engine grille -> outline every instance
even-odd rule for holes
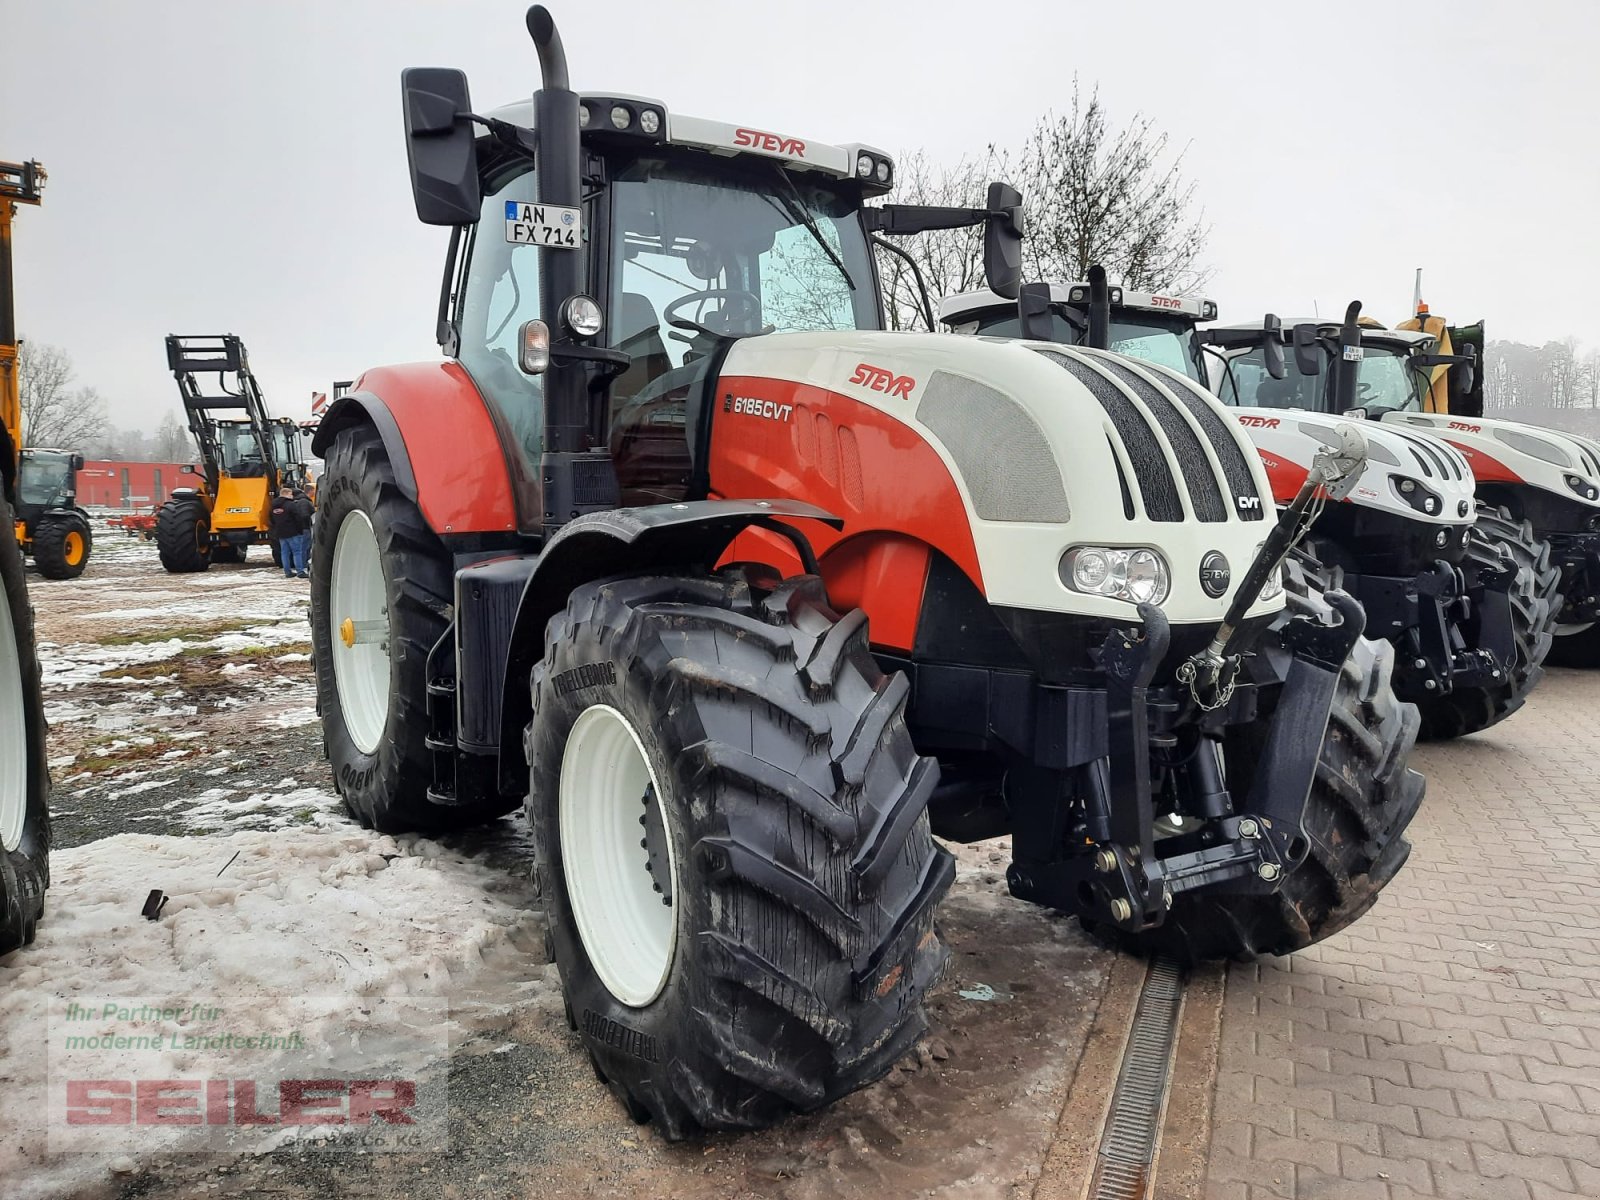
[[[1148,519],[1159,521],[1180,521],[1185,518],[1176,480],[1181,477],[1195,517],[1202,522],[1226,522],[1233,498],[1251,498],[1259,496],[1248,462],[1228,428],[1200,392],[1163,373],[1161,387],[1110,355],[1098,353],[1079,354],[1037,350],[1067,370],[1088,389],[1108,415],[1133,468]],[[1242,507],[1241,520],[1260,520],[1264,516],[1261,508]],[[1220,478],[1204,448],[1208,440],[1221,468]],[[1148,412],[1148,417],[1121,388],[1131,391]]]
[[[1044,432],[1030,414],[1007,395],[974,380],[939,370],[927,382],[915,416],[939,438],[959,468],[979,519],[997,522],[1067,522],[1069,508],[1059,467]]]

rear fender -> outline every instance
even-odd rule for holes
[[[753,524],[764,521],[796,519],[820,521],[837,529],[841,519],[815,506],[794,500],[712,500],[612,510],[581,516],[562,526],[545,546],[524,589],[511,632],[503,666],[500,741],[500,788],[513,793],[526,787],[521,735],[533,715],[529,680],[533,666],[543,656],[545,626],[565,606],[571,593],[581,585],[612,576],[712,569],[734,538]]]
[[[438,535],[513,531],[517,528],[515,503],[504,451],[484,399],[469,375],[457,362],[449,361],[374,368],[361,376],[353,390],[333,401],[312,440],[312,451],[323,458],[340,432],[366,424],[375,429],[383,441],[402,492],[418,506],[428,526]]]

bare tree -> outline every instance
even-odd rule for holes
[[[1195,185],[1182,175],[1184,152],[1171,153],[1168,137],[1140,112],[1121,130],[1112,129],[1096,88],[1085,99],[1075,76],[1070,110],[1062,117],[1048,112],[1036,125],[1020,158],[1018,185],[1024,193],[1029,225],[1024,247],[1024,275],[1045,280],[1082,280],[1092,264],[1103,265],[1111,279],[1137,289],[1187,292],[1201,288],[1211,274],[1200,261],[1209,229],[1195,205]]]
[[[1141,113],[1120,130],[1113,129],[1096,91],[1084,98],[1075,79],[1070,110],[1063,116],[1045,113],[1019,152],[991,145],[980,156],[938,166],[920,151],[903,156],[897,164],[896,202],[961,207],[983,205],[988,181],[1007,178],[1023,192],[1027,227],[1023,259],[1024,279],[1056,282],[1083,280],[1091,264],[1101,264],[1113,280],[1135,288],[1182,292],[1197,290],[1211,275],[1201,259],[1209,229],[1195,203],[1195,185],[1182,174],[1183,152],[1171,153],[1168,137]],[[916,260],[935,306],[941,297],[985,287],[980,230],[970,228],[892,240]],[[879,250],[878,261],[891,328],[925,327],[914,274],[902,259]]]
[[[194,455],[189,432],[171,411],[165,413],[155,433],[152,448],[159,462],[182,462],[191,461]]]
[[[75,373],[70,358],[62,348],[25,341],[18,348],[18,373],[24,441],[30,445],[77,449],[104,436],[109,428],[105,404],[93,388],[68,389]]]

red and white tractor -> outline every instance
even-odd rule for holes
[[[552,18],[537,6],[527,16],[544,80],[532,103],[475,115],[460,71],[410,69],[401,89],[418,217],[452,230],[437,325],[444,361],[368,369],[326,412],[313,446],[325,460],[314,539],[311,623],[327,754],[346,805],[374,828],[449,830],[524,806],[536,843],[536,874],[570,1015],[600,1073],[634,1114],[678,1138],[702,1129],[756,1127],[827,1102],[884,1074],[924,1029],[922,1002],[948,957],[933,920],[954,865],[935,839],[1013,835],[1012,893],[1071,912],[1129,946],[1193,958],[1291,952],[1362,915],[1403,863],[1423,781],[1406,764],[1417,716],[1390,691],[1391,648],[1363,638],[1361,607],[1340,591],[1283,599],[1279,572],[1323,485],[1341,491],[1362,462],[1359,436],[1346,426],[1282,521],[1273,522],[1265,469],[1225,409],[1192,382],[1113,355],[884,330],[872,239],[982,224],[990,280],[1016,294],[1021,196],[1001,183],[974,209],[871,204],[894,184],[894,162],[879,150],[685,116],[637,95],[573,92]]]
[[[1397,651],[1396,694],[1418,705],[1426,738],[1449,738],[1482,730],[1518,710],[1541,678],[1561,601],[1562,574],[1545,539],[1525,517],[1525,508],[1476,477],[1464,451],[1392,419],[1416,416],[1434,368],[1467,366],[1463,357],[1436,354],[1436,334],[1385,329],[1351,311],[1344,322],[1283,322],[1274,316],[1245,324],[1198,327],[1217,316],[1212,301],[1137,293],[1108,283],[1097,269],[1089,282],[1052,285],[1027,319],[1035,336],[1109,346],[1210,383],[1255,443],[1280,504],[1295,496],[1308,464],[1328,444],[1341,420],[1361,416],[1369,450],[1366,469],[1343,502],[1327,509],[1296,561],[1322,587],[1347,588],[1367,611],[1368,632],[1392,641]],[[946,299],[940,319],[960,332],[1023,337],[1018,307],[982,291]]]

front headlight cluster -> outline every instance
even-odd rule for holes
[[[1600,498],[1600,490],[1579,475],[1567,474],[1564,479],[1570,489],[1585,499],[1593,502]]]
[[[1391,474],[1389,478],[1392,486],[1397,496],[1418,511],[1433,516],[1441,515],[1443,511],[1443,503],[1439,495],[1412,477]]]
[[[1161,604],[1170,592],[1171,574],[1165,559],[1155,550],[1142,547],[1112,547],[1080,546],[1068,550],[1061,559],[1059,573],[1065,586],[1078,593],[1103,596],[1133,603]]]

